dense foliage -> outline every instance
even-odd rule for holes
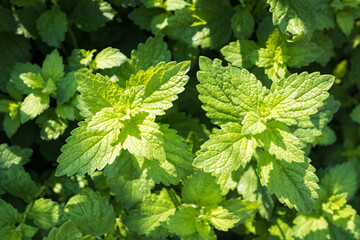
[[[230,239],[360,239],[360,195],[359,191],[360,156],[360,0],[68,0],[0,0],[0,239],[10,239]]]

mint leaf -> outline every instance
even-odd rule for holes
[[[155,185],[152,179],[147,179],[148,175],[146,170],[142,171],[137,161],[126,151],[122,151],[118,158],[110,165],[105,168],[104,173],[106,181],[109,185],[111,190],[115,195],[116,200],[120,203],[123,208],[128,209],[132,209],[145,198],[151,195],[151,190]]]
[[[238,6],[235,10],[235,12],[232,17],[231,22],[231,26],[234,34],[237,39],[249,39],[252,34],[254,30],[255,21],[253,16],[248,9],[242,9]]]
[[[183,237],[194,233],[197,231],[196,226],[197,217],[199,216],[199,213],[197,209],[191,206],[187,206],[175,211],[175,213],[169,217],[169,220],[166,226],[170,233],[171,232]]]
[[[154,193],[150,196],[144,199],[139,208],[130,212],[130,214],[124,219],[124,223],[133,231],[147,236],[151,236],[152,232],[160,226],[162,222],[168,221],[170,215],[174,213],[176,209],[173,201],[167,190],[163,188],[158,195]],[[177,195],[176,197],[177,201],[179,201]]]
[[[29,213],[30,216],[33,220],[34,224],[40,228],[44,229],[48,229],[54,227],[58,222],[60,218],[61,214],[61,209],[59,205],[55,202],[49,199],[40,198],[35,201],[32,206]]]
[[[80,240],[82,239],[82,235],[80,231],[75,227],[73,222],[69,221],[68,221],[61,226],[62,227],[57,228],[53,228],[49,233],[46,239],[47,240],[59,240],[63,239],[74,240]]]
[[[70,176],[76,173],[80,175],[93,172],[97,169],[101,170],[109,163],[113,162],[120,152],[120,148],[114,144],[118,138],[119,130],[93,130],[88,128],[89,121],[79,122],[79,127],[72,131],[72,135],[67,139],[67,143],[61,149],[62,153],[58,159],[59,165],[56,171],[56,176],[66,175]]]
[[[48,80],[50,79],[56,84],[60,78],[61,79],[64,75],[64,67],[62,58],[59,54],[57,49],[55,49],[48,55],[46,57],[43,63],[41,73],[44,79]]]
[[[207,172],[213,172],[218,175],[223,172],[231,172],[238,169],[241,166],[245,166],[251,159],[257,146],[255,139],[250,136],[246,136],[242,133],[242,129],[241,125],[234,123],[229,123],[222,126],[222,129],[215,132],[215,134],[210,135],[210,139],[201,146],[201,149],[194,161],[194,166],[203,169]]]
[[[253,66],[255,61],[256,60],[254,60],[257,54],[258,46],[256,43],[250,40],[239,40],[235,42],[230,42],[229,45],[224,46],[220,51],[223,56],[224,56],[225,60],[229,62],[234,66],[242,68],[248,68]]]
[[[216,178],[207,173],[201,172],[196,172],[189,178],[185,184],[182,189],[182,199],[185,203],[194,204],[201,206],[206,206],[215,205],[219,203],[223,200],[221,193],[220,186],[216,182]],[[208,184],[203,184],[205,182]]]
[[[45,11],[36,21],[36,27],[40,35],[42,40],[48,44],[49,46],[59,48],[61,43],[65,38],[65,34],[67,31],[67,26],[68,22],[66,14],[57,8],[53,8],[53,9]]]
[[[168,18],[168,24],[163,31],[171,38],[182,41],[193,46],[200,46],[203,48],[208,48],[215,49],[225,45],[231,35],[231,17],[232,10],[228,0],[226,0],[219,2],[215,0],[200,0],[193,3],[193,5],[183,9],[176,11],[174,15]]]
[[[28,162],[30,157],[32,154],[32,150],[28,148],[23,148],[23,149],[18,146],[9,146],[5,143],[1,144],[0,145],[0,168],[8,168],[12,165],[19,165],[21,166]]]
[[[299,211],[309,211],[313,206],[314,202],[316,202],[318,198],[317,192],[319,188],[317,184],[318,179],[314,173],[315,168],[309,164],[309,160],[301,163],[294,162],[290,163],[282,160],[279,160],[264,150],[260,157],[258,165],[258,173],[260,177],[261,184],[267,187],[270,192],[276,194],[280,202],[285,203],[290,208],[294,208]]]
[[[77,228],[83,232],[83,233],[91,235],[95,237],[101,237],[102,235],[111,231],[115,224],[115,213],[113,207],[109,202],[107,198],[103,196],[99,193],[95,192],[89,188],[85,188],[78,194],[69,199],[68,203],[65,206],[71,221],[75,224]]]
[[[120,52],[121,51],[115,48],[109,47],[108,47],[99,52],[96,56],[94,60],[95,65],[97,69],[101,69],[112,68],[118,66],[119,66],[127,60],[126,56]]]
[[[21,105],[20,110],[21,118],[21,122],[24,123],[36,117],[46,110],[48,108],[49,108],[50,99],[48,95],[39,93],[35,94],[31,93],[26,97],[25,98]]]
[[[112,20],[115,16],[114,11],[109,3],[104,1],[94,0],[81,0],[77,2],[77,3],[71,15],[71,19],[80,30],[88,32],[94,31],[104,26],[108,22]]]
[[[12,205],[1,199],[0,200],[0,213],[2,217],[0,220],[0,229],[1,229],[7,226],[15,225],[16,223],[20,223],[22,220],[22,216]]]

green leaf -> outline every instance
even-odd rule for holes
[[[148,38],[145,43],[139,43],[137,50],[133,50],[131,53],[131,59],[127,63],[122,66],[121,70],[121,78],[125,81],[130,78],[131,74],[135,74],[142,70],[146,71],[149,67],[154,66],[161,62],[169,62],[171,59],[171,53],[167,48],[167,44],[163,40],[163,35],[157,34],[155,38],[151,37]]]
[[[248,9],[241,9],[240,7],[236,7],[235,12],[232,17],[231,22],[231,26],[234,34],[237,39],[249,39],[254,31],[254,27],[255,21],[253,16]]]
[[[359,124],[360,124],[360,105],[357,105],[352,111],[350,114],[350,118],[355,122]]]
[[[300,214],[295,218],[293,222],[295,225],[293,229],[294,236],[298,237],[300,239],[329,239],[329,229],[328,224],[326,220],[323,216],[320,216],[312,214],[311,214],[304,213]]]
[[[79,73],[75,75],[78,85],[78,90],[81,94],[81,99],[83,103],[85,108],[89,111],[91,115],[94,115],[102,109],[107,107],[111,107],[115,106],[115,104],[120,102],[120,99],[123,91],[120,86],[115,83],[111,82],[110,79],[99,74],[94,75],[92,74],[85,74]]]
[[[57,8],[53,8],[53,9],[45,11],[36,21],[36,27],[40,35],[42,40],[48,44],[49,46],[59,48],[61,43],[65,38],[65,33],[67,32],[67,28],[68,22],[66,14]]]
[[[108,129],[100,130],[88,127],[90,120],[79,122],[79,127],[71,132],[71,136],[67,139],[67,143],[61,148],[62,153],[57,160],[59,164],[56,171],[56,176],[66,175],[71,176],[69,175],[77,174],[82,175],[86,173],[90,174],[94,172],[96,169],[101,170],[108,164],[112,163],[119,154],[121,149],[115,142],[117,141],[119,134],[119,129],[112,129],[108,125],[104,125]],[[101,114],[102,112],[97,113]]]
[[[200,84],[196,86],[200,94],[199,98],[203,103],[203,109],[207,112],[207,116],[216,124],[220,125],[229,122],[240,122],[247,111],[252,111],[256,112],[258,107],[259,106],[268,90],[262,86],[261,82],[257,80],[255,76],[244,69],[241,70],[232,66],[222,67],[220,59],[211,60],[205,57],[200,57],[199,61],[200,71],[196,74]]]
[[[5,143],[1,144],[0,145],[0,168],[8,168],[12,165],[19,165],[21,166],[28,162],[30,157],[32,154],[32,149],[26,148],[21,148],[18,146],[9,146]]]
[[[41,128],[40,135],[41,139],[45,140],[46,141],[53,140],[59,138],[59,136],[63,134],[68,125],[67,126],[67,121],[57,116],[54,109],[50,109],[36,119],[36,124],[38,124]]]
[[[150,196],[152,188],[155,186],[153,179],[147,179],[147,172],[141,170],[137,161],[133,158],[131,154],[126,151],[122,151],[119,157],[110,165],[105,168],[104,173],[107,182],[111,190],[115,195],[116,200],[120,203],[122,207],[128,210],[133,208],[145,198]]]
[[[94,31],[104,26],[108,22],[112,20],[115,16],[114,11],[109,3],[104,1],[94,0],[80,0],[75,7],[71,15],[71,19],[77,27],[83,31],[89,32]]]
[[[22,198],[26,202],[30,202],[36,198],[39,190],[35,182],[31,178],[29,174],[25,172],[24,168],[16,165],[12,165],[5,171],[0,173],[3,175],[1,181],[3,189],[12,195]]]
[[[38,65],[27,62],[28,63],[17,63],[12,70],[10,74],[11,78],[10,80],[18,90],[19,90],[24,94],[30,94],[34,92],[34,90],[25,83],[23,79],[27,79],[25,78],[26,74],[22,79],[20,75],[25,74],[31,73],[36,75],[41,74],[41,69]]]
[[[244,223],[246,219],[248,219],[254,215],[255,215],[257,208],[259,204],[255,202],[250,204],[247,200],[243,200],[239,199],[233,199],[227,200],[223,202],[216,208],[211,210],[208,215],[210,219],[210,223],[217,229],[223,231],[227,231],[231,228],[240,223]]]
[[[168,128],[168,125],[160,125],[160,131],[164,134],[163,137],[164,143],[163,147],[166,156],[166,160],[160,161],[150,161],[148,160],[144,162],[143,169],[147,169],[149,177],[155,181],[155,183],[162,183],[168,186],[168,185],[172,184],[174,185],[178,184],[181,180],[185,180],[185,178],[193,172],[192,161],[193,163],[193,156],[189,150],[188,146],[183,142],[181,137],[176,134],[176,131]]]
[[[127,57],[123,54],[118,49],[110,47],[108,47],[99,52],[96,56],[94,60],[95,66],[97,69],[101,69],[112,68],[118,66],[119,66],[124,63],[127,59]]]
[[[334,83],[334,77],[330,75],[321,75],[317,72],[309,74],[306,72],[299,74],[293,74],[287,78],[283,78],[281,81],[272,85],[270,94],[266,96],[263,102],[264,108],[264,114],[265,114],[289,125],[298,123],[298,121],[310,119],[310,115],[317,113],[319,108],[322,106],[329,95],[328,91]]]
[[[31,93],[26,97],[25,98],[21,105],[20,110],[21,118],[21,122],[24,123],[36,117],[46,110],[48,107],[49,109],[50,100],[49,95],[44,94],[40,93],[34,93],[36,94]]]
[[[182,198],[183,202],[191,204],[195,204],[199,206],[209,206],[219,204],[223,199],[221,192],[220,186],[216,182],[216,178],[207,173],[202,172],[198,171],[191,176],[184,185],[182,189]]]
[[[75,72],[69,72],[62,78],[58,80],[57,87],[57,99],[58,103],[63,104],[69,101],[75,94],[78,86],[75,76]]]
[[[40,3],[41,3],[45,0],[10,0],[11,3],[19,7],[27,7]]]
[[[21,125],[20,114],[18,114],[13,118],[8,115],[5,115],[3,123],[4,129],[5,132],[8,138],[11,138],[16,132],[20,126]]]
[[[244,199],[246,199],[250,201],[254,201],[261,202],[261,205],[258,207],[260,215],[265,218],[269,220],[272,215],[272,211],[274,207],[274,202],[272,197],[268,191],[266,187],[261,186],[259,177],[257,175],[255,170],[253,166],[248,165],[241,177],[238,183],[237,188],[238,193],[242,195]]]
[[[278,25],[283,33],[288,32],[295,36],[299,38],[305,37],[310,39],[314,30],[316,25],[315,18],[315,14],[313,10],[313,7],[315,4],[308,0],[299,1],[295,0],[267,0],[266,2],[271,5],[269,11],[273,14],[272,17],[274,25]]]
[[[50,79],[56,84],[60,78],[61,79],[64,75],[64,69],[63,60],[59,53],[57,49],[55,49],[48,55],[46,57],[43,63],[41,73],[44,79],[48,80]]]
[[[91,235],[95,237],[100,237],[104,234],[110,232],[113,228],[115,224],[115,213],[112,205],[110,204],[108,199],[99,193],[95,192],[89,188],[86,188],[82,190],[81,189],[80,193],[74,196],[70,199],[66,205],[66,211],[67,211],[71,221],[75,224],[78,229],[84,233]]]
[[[314,202],[316,202],[318,198],[317,192],[319,188],[317,184],[318,179],[314,173],[315,168],[309,164],[309,160],[301,163],[294,162],[290,163],[283,160],[278,160],[267,152],[263,151],[260,157],[258,165],[258,173],[260,177],[261,184],[267,187],[270,193],[275,193],[281,203],[285,203],[290,208],[294,208],[298,211],[309,211],[313,206]]]
[[[187,82],[189,78],[186,74],[189,70],[190,66],[190,61],[180,63],[176,64],[175,62],[171,62],[167,64],[163,63],[164,62],[158,64],[154,67],[151,67],[145,71],[146,72],[141,71],[136,74],[131,76],[128,82],[128,84],[132,86],[145,85],[145,90],[142,101],[139,107],[144,110],[154,115],[161,115],[165,114],[165,110],[169,109],[172,105],[172,102],[177,99],[177,95],[184,91],[184,86]]]
[[[174,214],[176,208],[174,203],[167,189],[163,188],[158,195],[154,193],[149,197],[145,198],[140,205],[138,209],[131,211],[129,215],[124,219],[124,223],[128,226],[130,230],[140,234],[145,234],[146,236],[150,236],[154,230],[160,226],[162,222],[168,221],[170,215]],[[176,195],[176,201],[179,201],[179,199]]]
[[[305,146],[299,139],[290,132],[290,129],[283,123],[274,121],[267,123],[267,129],[261,133],[254,137],[261,142],[263,148],[268,152],[273,155],[278,159],[284,160],[289,163],[294,162],[303,163],[306,159],[303,149]]]
[[[242,68],[249,68],[253,66],[255,61],[255,58],[257,54],[258,46],[254,41],[248,40],[239,40],[235,42],[230,42],[229,45],[224,46],[220,51],[223,56],[224,56],[225,60],[229,62],[234,66]]]
[[[5,228],[3,227],[8,226],[15,225],[16,223],[20,223],[23,219],[22,215],[10,204],[5,201],[1,199],[0,200],[0,213],[2,217],[1,216],[0,223],[0,229]]]
[[[200,0],[195,2],[192,6],[176,11],[174,15],[168,18],[168,24],[165,28],[164,31],[170,38],[182,41],[193,46],[200,46],[203,48],[217,49],[227,43],[231,35],[231,20],[232,10],[229,1],[225,0],[220,2],[215,0]]]
[[[164,4],[165,9],[168,11],[172,11],[179,10],[189,5],[189,3],[184,0],[166,0]]]
[[[312,62],[316,61],[322,53],[322,51],[320,47],[316,44],[312,42],[302,41],[300,42],[295,42],[291,44],[288,44],[287,50],[286,53],[290,57],[288,61],[286,63],[288,67],[298,68],[302,67],[307,66]]]
[[[261,133],[267,129],[266,125],[262,120],[256,113],[251,111],[252,112],[247,112],[242,122],[243,128],[242,126],[241,133],[244,135],[255,135]]]
[[[37,89],[45,87],[45,83],[43,79],[40,74],[36,73],[28,72],[29,73],[24,73],[19,76],[22,81],[30,88],[35,89]]]
[[[196,222],[199,215],[199,213],[197,209],[191,206],[187,206],[175,211],[175,213],[169,217],[169,220],[165,226],[169,231],[170,232],[182,237],[185,236],[190,235],[196,232],[197,231],[196,226]]]
[[[245,167],[245,166],[251,159],[257,146],[255,139],[253,137],[242,134],[242,129],[241,125],[234,123],[229,123],[222,126],[222,129],[215,132],[215,134],[210,135],[210,139],[202,145],[200,150],[193,164],[196,167],[201,168],[205,171],[215,173],[217,176],[224,172],[231,172],[237,170],[241,166]]]
[[[80,240],[82,239],[82,235],[80,231],[75,227],[73,222],[69,221],[65,222],[60,228],[53,228],[49,233],[46,239],[47,240],[61,240],[65,239],[70,240]]]
[[[355,194],[358,188],[358,176],[355,168],[353,163],[349,162],[337,165],[329,170],[321,180],[321,185],[324,189],[329,197],[333,195],[339,194],[346,193],[347,195],[346,199],[351,199]]]
[[[165,152],[163,146],[164,146],[163,133],[158,129],[160,129],[159,125],[155,123],[152,119],[147,117],[149,113],[141,112],[130,118],[123,122],[124,126],[121,131],[119,137],[119,141],[122,147],[137,157],[144,157],[151,160],[165,161],[166,157]]]
[[[14,31],[16,28],[16,22],[14,17],[12,14],[11,10],[3,7],[4,6],[0,6],[0,31]]]
[[[354,17],[354,13],[353,13],[349,11],[341,11],[336,14],[336,21],[338,24],[340,28],[346,36],[349,36],[351,33],[354,27],[355,18]]]
[[[30,209],[29,215],[33,220],[34,224],[40,228],[45,229],[53,228],[58,222],[60,218],[61,214],[61,209],[57,202],[55,202],[49,199],[40,198],[35,201]]]

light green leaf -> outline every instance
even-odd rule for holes
[[[279,160],[272,156],[267,151],[263,151],[260,157],[258,165],[258,173],[260,177],[261,184],[267,187],[270,193],[275,193],[281,203],[285,203],[290,208],[294,208],[298,211],[309,211],[313,206],[314,202],[316,202],[318,198],[317,192],[319,188],[317,184],[318,179],[314,173],[315,168],[309,164],[309,160],[301,163],[294,162],[290,163],[283,160]]]
[[[89,188],[86,188],[82,190],[81,189],[80,193],[74,196],[70,199],[66,205],[66,211],[67,211],[71,221],[76,225],[76,227],[84,233],[100,238],[104,234],[110,232],[113,228],[115,224],[115,212],[112,205],[110,204],[108,199],[99,193],[95,192]]]
[[[273,155],[278,159],[284,160],[289,163],[294,162],[303,163],[306,159],[304,151],[302,150],[305,146],[297,137],[292,134],[287,126],[283,123],[274,121],[275,122],[270,122],[266,124],[267,128],[266,130],[254,137],[261,142],[263,148],[268,152]]]
[[[174,214],[176,208],[171,196],[169,194],[169,190],[163,188],[159,194],[152,193],[150,197],[145,198],[140,205],[138,209],[131,211],[129,215],[124,219],[124,223],[133,231],[139,234],[145,234],[146,236],[150,236],[154,230],[155,230],[160,226],[162,222],[168,221],[170,215]],[[174,195],[176,201],[180,201],[179,197]]]
[[[166,161],[150,161],[148,160],[144,162],[143,169],[147,169],[149,177],[155,181],[155,183],[162,183],[168,186],[170,184],[174,185],[178,184],[181,180],[185,180],[185,178],[193,172],[192,161],[193,163],[193,156],[189,150],[189,147],[183,142],[181,137],[176,134],[176,131],[168,128],[168,125],[161,125],[160,130],[163,134],[164,146],[163,146],[166,156]]]
[[[68,22],[66,14],[57,8],[53,8],[44,12],[36,21],[36,27],[40,35],[42,40],[48,44],[49,46],[59,48],[61,43],[65,38],[65,33],[67,32],[67,28]]]
[[[337,165],[329,170],[321,180],[321,185],[326,191],[328,197],[338,194],[347,193],[346,199],[351,199],[357,191],[358,187],[358,178],[357,174],[356,169],[353,163],[348,162],[341,164]]]
[[[67,143],[61,147],[62,153],[57,160],[59,164],[56,171],[56,176],[66,175],[71,176],[69,175],[77,174],[82,175],[86,173],[90,174],[94,172],[96,169],[101,170],[108,164],[112,163],[119,154],[121,149],[115,142],[118,140],[119,133],[119,129],[96,130],[88,127],[90,120],[79,122],[79,127],[71,132],[71,136],[67,139]]]
[[[312,214],[301,213],[303,214],[300,214],[295,218],[293,222],[295,225],[293,229],[294,236],[299,238],[300,239],[329,239],[329,233],[328,224],[326,220],[323,216],[316,215],[311,213]],[[312,237],[316,237],[317,238],[312,238]]]
[[[186,74],[189,70],[190,66],[190,62],[186,61],[178,64],[171,62],[167,64],[163,63],[164,62],[158,64],[154,67],[151,67],[145,71],[146,72],[141,71],[136,74],[131,76],[128,82],[129,85],[136,86],[141,85],[145,85],[145,91],[142,97],[143,99],[139,107],[140,107],[151,114],[157,115],[161,115],[165,114],[165,110],[169,109],[172,105],[172,102],[177,99],[177,95],[184,91],[184,86],[187,82],[189,78]]]
[[[254,27],[255,21],[253,16],[248,9],[241,9],[240,7],[236,7],[235,12],[232,17],[231,22],[231,26],[234,34],[237,39],[249,39],[252,34],[254,31]]]
[[[203,48],[208,48],[215,49],[221,47],[228,42],[231,35],[231,21],[232,11],[231,6],[228,0],[219,1],[215,0],[199,0],[194,2],[192,6],[176,11],[174,15],[168,18],[168,24],[164,31],[170,38],[182,41],[193,46],[200,46]]]
[[[21,118],[21,122],[24,123],[36,117],[46,110],[48,107],[49,109],[50,100],[49,95],[44,94],[40,93],[34,93],[36,94],[31,93],[26,97],[25,98],[21,105],[20,110]]]
[[[222,129],[215,132],[215,134],[210,135],[210,139],[202,145],[200,150],[193,164],[196,167],[204,169],[207,172],[212,172],[218,175],[224,172],[231,172],[237,170],[241,166],[245,167],[245,166],[251,159],[257,146],[256,140],[252,137],[243,135],[241,125],[234,123],[229,123],[222,126]]]
[[[144,157],[150,160],[165,161],[166,157],[165,152],[163,146],[164,146],[163,133],[159,129],[161,128],[153,120],[148,118],[148,113],[144,112],[141,112],[130,118],[123,122],[124,126],[121,131],[119,137],[119,141],[122,147],[137,157]]]
[[[321,48],[316,44],[312,42],[302,41],[300,42],[295,42],[291,44],[288,44],[287,50],[286,53],[290,58],[289,59],[286,63],[288,67],[300,68],[301,67],[308,66],[310,63],[315,61],[321,56],[322,52]]]
[[[64,240],[62,239],[71,240],[80,240],[82,239],[82,235],[80,231],[75,227],[73,222],[69,221],[65,222],[60,228],[53,228],[49,233],[46,239],[47,240]]]
[[[283,78],[279,83],[274,83],[271,88],[271,93],[265,97],[263,104],[264,108],[263,107],[264,114],[283,122],[289,125],[298,123],[298,121],[310,119],[310,115],[317,113],[319,108],[324,104],[325,99],[327,99],[329,95],[328,91],[334,82],[334,77],[330,75],[321,75],[317,72],[309,74],[306,72],[299,74],[293,74],[287,78]]]
[[[242,122],[243,128],[242,126],[241,133],[244,135],[255,135],[261,133],[267,129],[266,125],[262,120],[257,114],[257,113],[250,111],[251,112],[247,112]]]
[[[223,199],[221,192],[220,186],[216,182],[216,178],[207,173],[202,172],[198,171],[191,176],[184,185],[182,189],[182,198],[183,202],[191,204],[195,204],[199,206],[209,206],[219,204]]]
[[[36,64],[32,64],[28,62],[26,63],[18,63],[15,65],[10,73],[10,77],[11,77],[10,81],[14,84],[15,88],[21,91],[21,93],[26,94],[30,94],[34,92],[34,90],[26,84],[25,84],[24,80],[20,77],[22,74],[26,74],[30,73],[35,74],[41,74],[41,68]]]
[[[104,173],[106,180],[111,190],[115,195],[116,200],[120,203],[122,207],[128,210],[133,208],[145,198],[151,195],[151,190],[155,185],[153,179],[147,179],[147,172],[141,170],[137,161],[133,158],[131,154],[123,150],[118,158],[110,165],[105,168]]]
[[[268,191],[266,187],[261,186],[259,178],[253,166],[248,165],[241,177],[238,183],[237,188],[238,193],[242,195],[244,199],[248,199],[250,201],[255,201],[262,202],[258,209],[261,216],[269,220],[272,215],[272,211],[274,207],[274,202],[272,197]]]
[[[36,89],[43,88],[45,85],[45,83],[43,79],[39,73],[35,73],[30,72],[26,73],[22,73],[20,76],[20,78],[29,88]]]
[[[9,226],[14,225],[21,222],[23,218],[22,216],[12,205],[1,199],[0,200],[0,216],[1,214],[0,223],[0,229],[6,226]]]
[[[5,143],[1,144],[0,145],[0,168],[8,168],[12,165],[19,165],[21,166],[28,162],[30,157],[32,154],[32,149],[28,148],[21,148],[18,146],[9,146]]]
[[[83,31],[88,32],[94,31],[104,26],[107,22],[113,20],[115,13],[110,4],[110,3],[97,0],[81,0],[76,2],[77,4],[74,9],[71,15],[71,19],[77,27]]]
[[[117,48],[108,47],[99,52],[96,56],[94,60],[95,66],[98,69],[114,68],[113,67],[119,66],[125,62],[127,58],[125,55],[120,52],[120,50],[116,49]]]
[[[58,222],[60,218],[62,212],[60,207],[57,202],[55,202],[49,199],[40,198],[35,201],[30,209],[29,215],[33,220],[34,224],[40,228],[45,229],[53,228]]]
[[[197,209],[191,206],[186,206],[176,211],[175,212],[175,213],[169,217],[169,221],[168,222],[165,226],[169,231],[170,232],[182,237],[185,236],[190,235],[196,232],[197,231],[196,226],[196,221],[199,216],[199,213]]]
[[[168,11],[172,11],[179,10],[189,5],[189,3],[188,3],[184,0],[166,0],[164,4],[165,9]]]
[[[200,57],[199,61],[200,71],[196,74],[200,84],[196,86],[200,94],[199,98],[203,103],[203,109],[207,112],[207,116],[216,124],[220,125],[229,122],[240,122],[247,111],[256,111],[268,90],[262,86],[261,82],[257,80],[255,76],[244,69],[241,70],[232,66],[222,67],[220,59],[211,60],[205,57]]]
[[[50,79],[56,84],[60,78],[61,79],[64,75],[64,69],[63,60],[59,53],[57,49],[55,49],[48,55],[46,57],[43,63],[41,73],[44,79],[48,80]]]
[[[256,61],[258,46],[254,41],[248,40],[239,40],[235,42],[230,42],[229,45],[224,46],[220,51],[223,56],[224,56],[225,60],[229,62],[234,66],[242,68],[249,68],[253,66],[255,61]]]
[[[267,0],[266,2],[271,5],[269,10],[273,15],[273,24],[278,25],[283,33],[288,32],[299,38],[305,37],[310,39],[314,30],[316,25],[315,18],[315,14],[313,10],[313,6],[317,4],[312,4],[312,1],[306,0],[301,1],[293,0]]]
[[[93,115],[94,115],[102,109],[107,107],[111,107],[115,106],[115,104],[120,102],[120,99],[123,91],[119,85],[110,81],[109,78],[103,76],[99,74],[94,75],[92,74],[85,74],[79,73],[75,75],[78,85],[78,90],[81,94],[81,99],[83,103],[85,108]]]

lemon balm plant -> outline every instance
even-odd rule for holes
[[[250,239],[360,239],[358,177],[360,173],[359,157],[359,85],[360,74],[357,64],[360,59],[358,21],[360,14],[358,1],[319,0],[313,1],[251,0],[79,0],[2,0],[0,6],[0,108],[0,238],[9,239]]]

